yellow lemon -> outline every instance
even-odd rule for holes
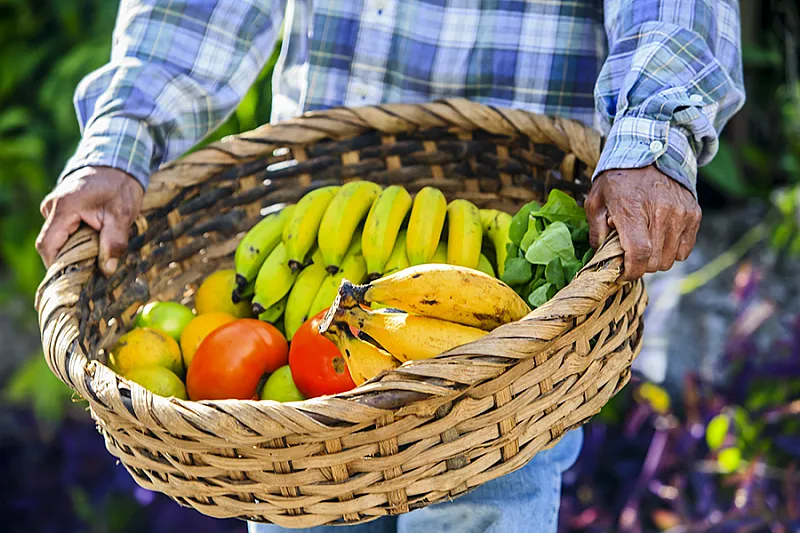
[[[155,394],[166,397],[172,396],[186,401],[188,397],[184,384],[178,376],[170,370],[166,368],[158,366],[152,367],[141,367],[131,369],[125,377],[128,379],[137,383]]]
[[[236,320],[236,317],[228,313],[214,312],[199,315],[190,322],[183,330],[180,337],[180,345],[183,355],[184,366],[188,368],[195,353],[201,342],[213,331],[222,325]]]
[[[235,287],[235,272],[232,268],[215,272],[208,276],[199,287],[195,297],[195,307],[198,314],[215,313],[227,313],[237,318],[252,318],[251,305],[248,299],[235,304],[230,297]]]
[[[127,333],[120,338],[118,343],[109,356],[109,365],[114,371],[126,377],[130,371],[135,368],[158,366],[169,369],[178,376],[182,376],[184,372],[183,362],[179,346],[173,338],[158,330],[147,328],[137,328]]]

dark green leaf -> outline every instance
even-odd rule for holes
[[[582,265],[586,265],[592,258],[594,256],[595,250],[591,248],[589,248],[584,254],[581,260]]]
[[[525,205],[512,217],[512,221],[509,228],[509,239],[515,244],[519,246],[523,237],[528,230],[528,224],[529,214],[534,210],[538,210],[541,205],[534,201]]]
[[[550,193],[548,200],[539,211],[532,216],[541,217],[550,222],[562,222],[576,226],[586,221],[586,217],[584,209],[579,206],[574,198],[557,189],[553,189]]]
[[[550,284],[554,285],[559,289],[563,288],[567,282],[565,278],[563,265],[561,259],[558,257],[548,263],[545,269],[545,278]]]
[[[580,262],[576,260],[574,261],[568,262],[563,265],[564,279],[565,277],[566,284],[570,283],[575,277],[577,273],[584,265]]]
[[[522,258],[510,256],[506,259],[505,268],[502,277],[501,276],[502,281],[510,285],[519,285],[529,282],[533,275],[531,263]]]
[[[528,228],[519,245],[522,250],[527,250],[530,245],[537,239],[541,232],[538,227],[537,220],[531,216],[528,221]]]
[[[583,243],[588,243],[589,239],[589,228],[588,223],[584,220],[574,226],[571,230],[571,237],[574,244]]]
[[[564,261],[572,261],[576,260],[575,253],[569,230],[565,224],[559,221],[549,225],[530,246],[526,252],[526,258],[530,263],[545,265],[558,256]]]

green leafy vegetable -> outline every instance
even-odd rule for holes
[[[523,206],[513,217],[509,229],[509,239],[519,247],[523,237],[528,230],[528,222],[530,213],[534,210],[539,210],[541,206],[539,203],[534,201]]]
[[[555,295],[557,289],[552,283],[544,283],[537,288],[529,295],[528,300],[529,303],[532,308],[536,308],[542,305]]]
[[[563,222],[577,227],[582,224],[586,224],[586,219],[585,210],[578,205],[574,198],[554,188],[550,193],[548,200],[538,212],[533,212],[532,216],[541,217],[551,222]]]
[[[564,269],[560,258],[556,258],[547,264],[545,270],[545,279],[551,284],[556,286],[559,290],[565,286],[566,284]]]
[[[565,261],[576,261],[574,248],[569,230],[563,222],[554,222],[547,227],[534,241],[526,251],[526,258],[530,263],[545,265],[554,259],[558,257]]]
[[[523,258],[511,256],[506,259],[505,270],[502,276],[502,281],[509,285],[520,285],[529,282],[533,276],[533,273],[531,264]]]

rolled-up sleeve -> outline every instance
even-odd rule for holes
[[[145,188],[150,175],[163,163],[179,157],[209,133],[233,111],[254,82],[270,55],[277,38],[285,9],[285,0],[123,0],[120,6],[109,63],[86,77],[76,88],[75,102],[82,138],[73,156],[66,165],[61,178],[85,166],[109,166],[132,174]]]
[[[601,71],[595,91],[596,108],[607,138],[595,175],[607,170],[640,168],[654,164],[658,169],[696,194],[697,167],[712,160],[718,149],[720,132],[725,124],[744,104],[745,96],[743,83],[738,3],[734,0],[605,0],[605,24],[609,47],[609,55]]]

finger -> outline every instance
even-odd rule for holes
[[[683,231],[683,227],[679,226],[678,228],[669,228],[665,236],[660,258],[657,270],[664,271],[671,269],[677,257],[680,241]]]
[[[698,209],[691,217],[690,221],[682,233],[679,242],[676,258],[679,261],[686,261],[695,245],[698,231],[702,217]]]
[[[103,220],[103,225],[100,231],[98,265],[103,273],[108,276],[115,272],[120,258],[126,249],[128,240],[129,223],[121,217],[106,215]]]
[[[50,195],[49,195],[44,198],[40,204],[40,212],[45,219],[49,217],[52,207],[53,201]]]
[[[647,263],[646,271],[650,273],[658,271],[666,237],[666,234],[669,230],[671,210],[661,207],[656,207],[655,212],[651,219],[651,223],[649,228],[650,240],[652,251]]]
[[[608,219],[608,214],[606,209],[602,209],[597,212],[588,220],[589,224],[589,235],[590,245],[595,249],[599,248],[607,238],[611,231],[611,226]]]
[[[64,245],[71,234],[78,230],[81,220],[80,216],[77,212],[73,212],[62,210],[51,210],[49,215],[36,239],[36,248],[43,260],[46,267],[50,267],[54,262],[58,253]]]
[[[643,217],[635,219],[629,218],[625,218],[620,221],[616,221],[616,227],[620,236],[620,243],[624,253],[624,272],[622,277],[623,281],[632,281],[640,278],[645,274],[648,262],[652,254],[653,249],[650,240],[650,236],[646,221]]]

